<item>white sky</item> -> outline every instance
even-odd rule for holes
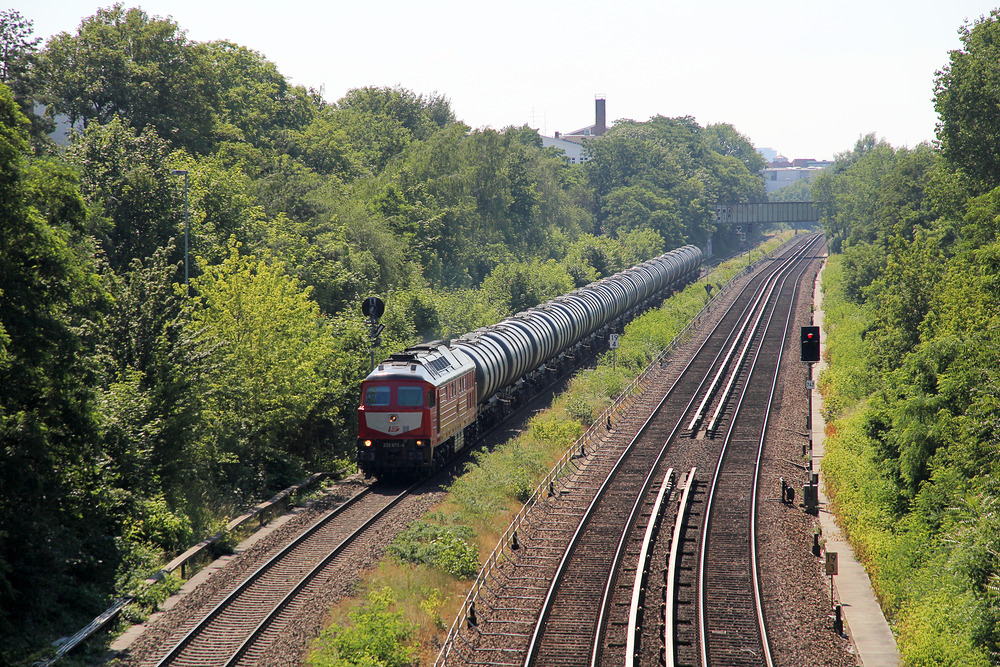
[[[859,136],[873,131],[897,147],[934,139],[933,82],[935,71],[948,63],[948,51],[961,47],[957,32],[964,22],[988,13],[996,5],[968,0],[685,0],[624,0],[602,3],[591,0],[509,0],[493,3],[451,0],[305,0],[221,2],[214,0],[123,0],[126,7],[142,7],[149,15],[172,18],[196,42],[226,39],[259,52],[295,83],[321,89],[331,103],[354,87],[399,85],[419,93],[438,92],[448,97],[458,118],[474,127],[530,124],[546,134],[570,131],[594,123],[594,95],[606,96],[608,120],[691,115],[701,124],[730,122],[758,147],[772,147],[788,157],[829,158],[852,147]],[[34,22],[34,35],[45,39],[61,31],[75,33],[82,19],[113,3],[73,0],[15,0],[9,6]]]

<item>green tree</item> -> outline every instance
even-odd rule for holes
[[[812,201],[811,194],[811,183],[809,179],[805,178],[801,178],[788,185],[768,193],[768,200],[771,202],[789,202]]]
[[[0,11],[0,80],[11,89],[22,113],[30,120],[31,126],[29,132],[33,146],[37,151],[50,144],[47,134],[53,131],[55,126],[51,118],[40,116],[35,113],[35,105],[41,92],[38,71],[38,46],[42,40],[40,37],[32,37],[33,23],[14,9]]]
[[[10,89],[0,83],[0,383],[4,388],[0,395],[0,625],[0,662],[14,661],[14,656],[25,647],[27,630],[51,629],[75,614],[93,612],[114,572],[115,548],[107,536],[116,534],[111,498],[100,478],[101,453],[97,447],[97,424],[91,379],[95,371],[94,308],[104,299],[85,249],[70,246],[74,221],[44,216],[74,209],[57,205],[40,210],[31,204],[31,193],[43,190],[27,182],[28,121],[20,112]],[[46,179],[44,162],[33,178]]]
[[[170,147],[150,127],[137,136],[128,125],[115,116],[105,125],[93,124],[73,143],[68,152],[68,158],[81,171],[81,190],[99,218],[92,226],[107,254],[112,267],[123,270],[133,259],[150,257],[156,249],[165,245],[170,238],[184,232],[184,205],[182,189],[177,187],[177,177],[170,174]]]
[[[756,149],[749,138],[737,131],[731,124],[719,123],[706,125],[704,132],[704,136],[708,147],[723,156],[735,157],[744,165],[749,173],[755,175],[759,174],[768,165],[763,157]]]
[[[764,199],[763,183],[758,172],[750,171],[758,166],[752,146],[730,126],[715,126],[709,131],[701,128],[692,117],[669,118],[657,116],[644,123],[623,120],[599,139],[587,143],[586,148],[590,158],[584,167],[596,196],[598,224],[605,233],[650,227],[659,233],[669,246],[703,242],[715,232],[715,205],[721,202],[759,201]],[[717,247],[723,248],[727,239],[719,238]]]
[[[361,173],[357,161],[361,158],[349,148],[350,140],[347,131],[338,125],[334,119],[338,111],[331,107],[324,107],[318,111],[311,123],[300,131],[290,134],[288,150],[289,154],[301,160],[307,167],[320,174],[336,175],[345,181],[351,181]]]
[[[204,274],[191,282],[195,295],[190,302],[190,331],[202,333],[203,344],[211,354],[212,364],[204,379],[206,417],[228,485],[247,493],[294,481],[302,458],[293,455],[294,441],[315,410],[323,408],[326,395],[337,390],[331,385],[337,380],[328,372],[340,354],[328,325],[309,295],[310,290],[288,275],[280,262],[239,255],[239,245],[231,242],[228,257],[219,265],[206,267]]]
[[[484,295],[488,302],[501,304],[509,314],[517,313],[571,291],[574,287],[572,278],[564,268],[553,260],[542,263],[536,260],[532,262],[498,265],[484,281],[482,287]]]
[[[273,63],[265,59],[260,53],[227,41],[215,41],[199,46],[216,75],[211,81],[217,88],[216,94],[220,102],[218,122],[221,126],[217,131],[225,140],[235,142],[246,141],[257,147],[280,148],[282,133],[303,129],[311,122],[319,104],[318,96],[313,92],[290,84]]]
[[[658,192],[651,188],[640,185],[618,187],[602,199],[603,224],[602,229],[606,234],[616,235],[644,229],[651,229],[661,236],[670,247],[677,247],[684,244],[687,232],[676,201],[663,192]]]
[[[819,202],[824,213],[822,223],[833,249],[837,252],[862,242],[872,243],[887,247],[891,239],[898,235],[910,241],[918,229],[936,225],[942,214],[954,209],[948,193],[956,187],[948,177],[945,166],[936,151],[926,143],[912,149],[904,148],[897,149],[872,134],[858,140],[853,151],[839,155],[833,167],[817,176],[811,186],[814,201]]]
[[[987,16],[982,16],[970,26],[966,24],[958,31],[963,47],[949,52],[949,63],[936,73],[934,91],[935,109],[940,119],[937,128],[937,134],[944,156],[972,179],[981,193],[1000,185],[1000,115],[995,112],[1000,103],[1000,72],[996,65],[1000,58],[1000,10],[995,9]]]
[[[567,270],[573,278],[576,287],[581,287],[600,279],[611,275],[627,268],[622,245],[615,239],[609,237],[584,234],[579,240],[570,246],[564,261]]]
[[[155,173],[155,192],[163,197],[163,203],[176,208],[156,210],[174,227],[162,230],[178,239],[178,247],[183,245],[184,224],[189,225],[189,254],[197,253],[211,264],[219,263],[226,256],[226,244],[231,237],[248,244],[260,243],[266,234],[265,210],[258,202],[253,181],[238,168],[228,167],[217,157],[211,156],[196,159],[181,153],[170,154],[163,165],[148,163],[149,170]],[[173,190],[168,197],[162,192],[159,180],[163,172],[175,169],[188,171],[187,178],[171,174],[167,183]],[[187,202],[189,221],[177,220],[185,214],[184,208],[185,184],[187,188]],[[179,247],[171,258],[180,258]],[[135,159],[145,159],[144,155]]]
[[[20,101],[17,89],[27,84],[27,80],[31,70],[38,45],[42,41],[40,37],[32,38],[33,22],[25,18],[17,10],[10,9],[0,11],[0,80],[15,92],[15,98]]]
[[[82,21],[76,34],[61,33],[49,39],[41,63],[55,112],[67,114],[73,126],[80,122],[85,129],[92,121],[104,124],[119,115],[139,131],[149,126],[174,147],[183,147],[197,153],[207,152],[212,146],[214,111],[220,105],[212,72],[203,47],[191,43],[173,20],[150,16],[138,8],[126,9],[119,2]]]
[[[184,325],[182,299],[173,289],[179,277],[178,265],[168,262],[174,248],[164,246],[146,260],[133,259],[126,272],[105,271],[104,277],[111,304],[104,312],[101,336],[105,351],[101,358],[105,367],[101,379],[101,394],[103,411],[102,434],[108,457],[107,469],[135,500],[164,493],[172,508],[181,507],[204,491],[206,463],[194,447],[204,429],[200,421],[199,381],[205,373],[205,357],[198,347],[198,338]]]
[[[359,163],[364,165],[374,175],[384,170],[391,159],[398,155],[412,142],[426,139],[439,129],[455,121],[446,98],[435,95],[425,97],[402,88],[376,87],[366,87],[351,90],[336,103],[336,112],[330,117],[335,130],[343,132]]]

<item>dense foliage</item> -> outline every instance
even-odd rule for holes
[[[226,41],[194,43],[177,23],[117,3],[83,19],[77,29],[40,43],[29,19],[10,9],[0,13],[0,470],[0,663],[29,661],[37,647],[80,626],[167,557],[222,525],[226,517],[309,471],[351,467],[358,389],[371,354],[357,303],[364,296],[381,293],[389,304],[381,354],[420,340],[461,334],[686,243],[727,245],[731,240],[716,232],[711,212],[717,199],[761,199],[760,161],[749,141],[729,125],[700,126],[691,118],[626,121],[588,145],[589,163],[572,165],[528,127],[473,130],[457,120],[447,98],[398,88],[360,87],[330,104],[316,91],[292,84],[260,53]],[[465,572],[475,565],[456,535],[437,537],[455,548],[410,554]],[[69,127],[68,141],[57,144],[56,123]]]
[[[942,117],[940,151],[927,145],[897,149],[869,135],[812,184],[812,194],[829,208],[823,224],[836,252],[824,277],[830,365],[822,380],[832,437],[823,465],[840,519],[865,562],[881,601],[896,628],[904,665],[990,665],[1000,658],[1000,454],[999,394],[1000,354],[993,338],[1000,325],[1000,193],[996,169],[982,151],[995,150],[995,142],[975,129],[977,150],[959,148],[958,139],[987,121],[997,123],[996,109],[987,110],[985,99],[996,92],[980,80],[983,54],[976,51],[992,43],[1000,28],[996,11],[962,32],[966,50],[952,52],[952,65],[939,77],[936,98]],[[979,120],[953,115],[957,95],[980,96]],[[959,106],[972,113],[968,99]]]

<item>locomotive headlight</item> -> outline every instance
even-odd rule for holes
[[[396,422],[398,418],[398,415],[394,414],[393,414],[389,416],[389,422]]]
[[[424,442],[426,441],[421,440],[417,440],[415,444],[416,444],[417,447],[420,447],[427,443]]]
[[[367,448],[372,446],[372,444],[373,444],[371,440],[365,440],[364,442],[364,446]]]

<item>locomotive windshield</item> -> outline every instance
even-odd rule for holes
[[[371,385],[367,387],[365,398],[365,405],[374,406],[388,406],[390,403],[390,387],[386,385]]]
[[[369,385],[365,392],[364,404],[368,406],[387,407],[394,404],[400,407],[419,407],[424,405],[423,389],[418,386],[399,386],[394,388],[390,385]],[[395,389],[395,403],[391,400]]]
[[[423,405],[423,391],[421,387],[415,386],[400,386],[398,389],[397,401],[399,406],[412,407],[417,407]]]

